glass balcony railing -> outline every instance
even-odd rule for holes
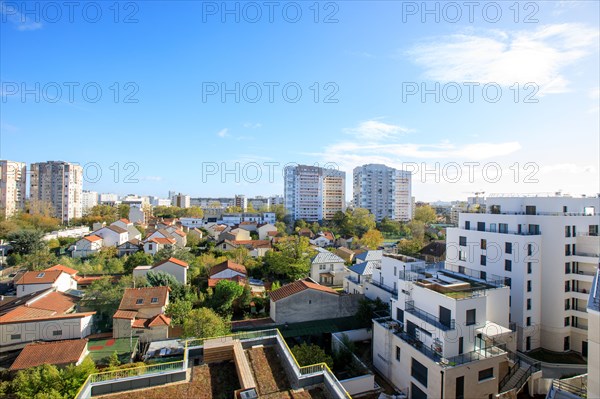
[[[405,301],[405,310],[406,312],[415,316],[431,325],[444,331],[449,331],[455,329],[455,319],[451,319],[446,322],[441,321],[440,319],[432,314],[425,311],[415,306],[414,305],[414,301]]]

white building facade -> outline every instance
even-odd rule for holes
[[[4,160],[0,160],[0,211],[4,217],[8,218],[23,210],[25,205],[26,191],[26,184],[27,172],[25,163]]]
[[[83,170],[81,166],[76,164],[59,161],[51,161],[43,163],[35,163],[31,165],[30,190],[30,198],[33,200],[51,204],[54,210],[54,215],[64,223],[68,223],[73,219],[82,217]]]

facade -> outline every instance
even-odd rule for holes
[[[180,193],[175,195],[174,195],[171,200],[172,202],[172,206],[182,208],[190,208],[191,204],[191,200],[189,195],[185,195]]]
[[[518,327],[518,349],[524,351],[541,347],[554,351],[574,350],[583,354],[587,351],[589,323],[586,306],[599,258],[600,241],[598,235],[600,198],[576,198],[565,196],[489,196],[486,205],[487,213],[460,213],[458,228],[447,229],[447,261],[476,270],[482,275],[493,273],[503,277],[511,288],[510,318]]]
[[[26,195],[26,185],[27,171],[25,163],[5,160],[0,160],[0,217],[4,216],[6,218],[13,216],[18,212],[24,210]]]
[[[169,302],[169,293],[170,289],[167,287],[146,287],[144,288],[130,288],[126,289],[118,309],[113,317],[113,338],[128,338],[132,336],[137,336],[143,342],[167,339],[171,320],[164,314]]]
[[[65,292],[72,289],[77,290],[77,282],[73,277],[73,276],[61,270],[44,270],[42,271],[29,271],[24,273],[15,283],[16,291],[16,295],[18,298],[23,297],[36,292],[52,289],[61,292]]]
[[[87,214],[92,208],[98,205],[99,201],[99,195],[97,192],[84,190],[82,193],[82,210],[83,214]]]
[[[246,212],[248,207],[248,201],[245,195],[236,195],[234,198],[234,206],[240,208],[242,212]]]
[[[35,201],[51,204],[54,210],[54,215],[64,223],[68,223],[73,219],[82,217],[83,170],[80,165],[59,161],[50,161],[43,163],[37,163],[31,164],[30,179],[30,198]]]
[[[84,338],[92,333],[92,318],[95,312],[76,312],[77,299],[67,294],[49,289],[44,291],[34,292],[21,298],[0,302],[0,353],[4,349],[9,350],[16,345],[36,341],[52,341]]]
[[[72,249],[71,256],[74,258],[83,258],[91,256],[97,253],[102,249],[103,245],[103,241],[102,237],[95,235],[89,235],[77,241],[73,247],[70,248]]]
[[[286,167],[284,175],[284,204],[288,213],[294,220],[301,219],[312,222],[323,220],[331,220],[337,211],[344,211],[346,203],[345,196],[345,172],[332,169],[303,165]]]
[[[346,269],[344,259],[341,258],[334,253],[322,248],[316,247],[317,253],[311,260],[310,278],[320,284],[328,286],[342,286],[345,276],[349,273]]]
[[[384,218],[401,221],[408,221],[412,219],[412,192],[411,188],[412,178],[411,172],[396,169],[379,164],[369,164],[354,168],[353,176],[353,198],[354,206],[367,209],[375,216],[376,221],[380,221]]]
[[[148,272],[157,272],[161,271],[171,275],[176,278],[179,283],[183,284],[187,284],[187,272],[189,265],[185,262],[175,258],[171,258],[157,263],[151,267],[149,266],[140,266],[136,267],[133,271],[133,276],[136,277],[142,276],[146,276]]]
[[[110,225],[102,228],[94,232],[94,235],[101,237],[103,240],[103,247],[117,247],[123,244],[129,240],[129,234],[128,230],[118,226],[114,225]]]
[[[587,357],[588,361],[587,394],[587,398],[596,398],[600,397],[600,267],[596,273],[587,307],[589,327],[588,334],[588,350]]]
[[[508,308],[510,290],[492,275],[486,280],[470,277],[468,269],[455,270],[443,269],[428,270],[420,267],[414,267],[398,274],[398,284],[402,291],[391,300],[391,317],[375,318],[373,329],[373,363],[375,368],[398,389],[411,398],[487,398],[512,389],[507,383],[500,384],[510,367],[508,348],[514,349],[514,332],[509,329]]]

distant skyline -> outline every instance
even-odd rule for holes
[[[438,17],[406,6],[423,2],[360,1],[319,3],[318,14],[312,2],[301,4],[299,21],[290,2],[278,2],[270,23],[266,7],[256,22],[246,3],[226,2],[240,14],[228,14],[219,8],[223,2],[121,2],[117,11],[110,3],[90,3],[102,10],[99,19],[76,8],[70,22],[67,8],[56,22],[41,2],[0,2],[0,158],[30,163],[57,160],[80,163],[89,174],[83,189],[122,194],[132,193],[165,197],[170,189],[197,197],[283,195],[282,167],[289,163],[337,166],[347,174],[347,198],[352,198],[352,168],[373,162],[414,171],[413,196],[422,201],[455,200],[472,196],[474,192],[499,193],[557,192],[594,195],[600,191],[600,95],[599,2],[573,1],[521,3],[517,14],[512,2],[502,3],[500,17],[482,13],[483,5],[474,11],[472,24],[465,8],[457,22],[443,1],[427,3],[440,9]],[[441,175],[427,174],[438,162]],[[257,164],[263,177],[254,179]]]

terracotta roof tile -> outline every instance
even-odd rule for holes
[[[171,319],[165,315],[163,314],[159,314],[150,320],[147,324],[148,327],[153,327],[163,325],[168,327],[171,323]]]
[[[88,340],[86,339],[78,339],[74,340],[35,343],[26,345],[10,368],[10,370],[19,370],[34,367],[45,364],[51,364],[61,366],[77,363],[82,356],[86,353]]]
[[[175,244],[176,242],[176,240],[169,238],[157,237],[159,238],[153,238],[148,241],[163,245]]]
[[[214,266],[210,269],[209,276],[212,276],[221,272],[228,269],[247,275],[247,269],[242,265],[235,263],[230,260],[226,261]]]
[[[103,238],[96,235],[92,235],[82,238],[84,239],[91,242],[96,242],[102,240],[102,239]]]
[[[309,289],[317,290],[326,293],[337,295],[339,295],[338,292],[328,287],[323,286],[308,280],[299,280],[292,283],[286,285],[270,293],[270,297],[273,301],[277,301],[288,297]]]
[[[30,271],[23,274],[15,284],[16,285],[39,284],[50,284],[55,282],[64,271],[58,270],[53,270],[51,271]]]
[[[161,307],[166,305],[168,296],[169,288],[162,286],[159,287],[130,288],[126,289],[118,309],[121,310],[137,310],[142,308],[155,307]],[[152,302],[152,298],[156,298],[156,302]]]
[[[155,264],[153,267],[155,268],[164,264],[168,263],[172,263],[178,265],[182,267],[187,268],[189,267],[189,264],[183,261],[173,257]]]
[[[208,281],[208,286],[212,288],[213,288],[222,280],[236,281],[239,285],[244,286],[246,283],[246,278],[238,275],[235,276],[230,278],[209,278]]]
[[[56,265],[49,268],[45,269],[45,271],[52,271],[59,270],[64,272],[68,274],[73,276],[79,273],[78,272],[78,271],[74,269],[59,264]]]
[[[115,314],[114,313],[113,318],[120,319],[127,319],[131,320],[135,319],[135,318],[138,313],[137,311],[136,311],[117,310]]]
[[[66,294],[59,292],[52,292],[42,297],[41,298],[30,303],[31,307],[53,311],[59,313],[64,313],[68,311],[74,307],[77,302],[76,298]]]

